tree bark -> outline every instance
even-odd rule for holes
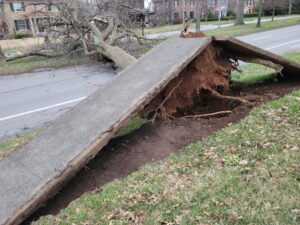
[[[195,4],[196,10],[196,32],[200,32],[200,22],[201,18],[200,11],[200,0],[196,0]]]
[[[291,15],[292,13],[292,9],[293,1],[291,0],[289,0],[289,10],[288,14]]]
[[[263,8],[263,0],[260,0],[259,3],[259,11],[257,23],[256,27],[258,28],[261,27],[261,20]]]
[[[107,35],[108,31],[112,31],[112,29],[108,27],[105,31],[104,34],[98,29],[94,23],[95,22],[91,22],[88,24],[93,33],[95,41],[95,43],[97,47],[97,52],[112,60],[117,66],[123,69],[127,67],[136,61],[136,58],[132,56],[118,46],[113,46],[105,42],[106,39],[104,39]]]
[[[237,0],[237,5],[236,16],[235,25],[243,25],[244,23],[244,0]]]
[[[98,45],[101,47],[97,49],[97,52],[112,60],[117,66],[123,69],[127,67],[136,62],[137,59],[129,54],[119,47],[117,46],[112,46],[106,43],[106,42],[102,42]]]
[[[276,6],[275,1],[277,0],[272,0],[272,8],[273,6],[272,15],[272,23],[274,20],[275,13],[276,9]]]

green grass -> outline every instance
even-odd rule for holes
[[[119,137],[124,136],[130,133],[135,130],[140,128],[143,125],[147,123],[147,119],[142,118],[138,116],[135,117],[128,122],[127,124],[123,126],[117,134],[116,136]]]
[[[282,224],[296,225],[300,223],[300,168],[299,164],[300,156],[300,90],[285,97],[255,109],[245,118],[237,124],[231,125],[202,141],[193,144],[183,149],[180,155],[170,157],[166,160],[150,164],[122,180],[115,181],[92,193],[86,194],[73,202],[57,216],[48,216],[42,218],[34,224],[44,225],[57,224],[169,224]]]
[[[241,66],[241,68],[243,72],[242,74],[235,71],[232,74],[233,85],[249,85],[257,83],[262,83],[267,80],[271,80],[275,78],[277,76],[277,72],[273,69],[260,65],[254,64],[248,64]],[[298,63],[300,63],[300,51],[296,52],[292,52],[284,54],[283,56]]]
[[[300,21],[299,17],[295,17],[297,18],[292,18],[283,20],[279,20],[272,22],[262,22],[262,26],[260,28],[256,28],[256,24],[249,24],[234,26],[229,27],[205,31],[204,33],[211,36],[238,36],[265,31],[268,30],[280,28],[288,26],[296,25],[300,25]]]
[[[18,136],[15,138],[13,138],[6,140],[0,142],[0,160],[1,160],[15,150],[32,139],[36,134],[36,132],[30,134],[19,136]]]
[[[0,75],[12,75],[25,73],[30,72],[32,72],[39,69],[48,68],[58,68],[82,64],[90,62],[90,59],[86,58],[74,58],[66,57],[50,58],[31,56],[32,57],[28,57],[15,60],[8,62],[4,61],[0,61]]]

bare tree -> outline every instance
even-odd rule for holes
[[[17,58],[25,57],[33,55],[52,57],[69,54],[72,52],[83,52],[84,56],[100,55],[112,60],[117,66],[124,68],[133,63],[136,59],[125,51],[122,47],[129,41],[134,40],[141,44],[141,39],[128,28],[133,23],[136,18],[144,16],[142,10],[137,9],[123,1],[119,0],[102,0],[92,1],[70,0],[64,0],[55,4],[57,11],[48,18],[44,20],[46,29],[50,37],[49,42],[38,49],[31,50],[23,53],[12,54],[7,60],[13,60]],[[129,17],[129,12],[133,14],[134,18]]]
[[[259,11],[257,23],[256,27],[258,28],[261,27],[261,20],[263,9],[263,0],[259,0]]]
[[[237,5],[236,16],[235,25],[240,25],[244,24],[244,0],[237,0]]]

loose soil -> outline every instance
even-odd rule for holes
[[[152,161],[162,160],[172,154],[178,154],[181,148],[190,144],[193,142],[198,141],[225,127],[230,123],[236,122],[247,115],[252,108],[267,101],[278,98],[292,91],[300,88],[300,80],[273,82],[255,86],[250,86],[236,91],[236,94],[243,97],[253,103],[252,104],[240,105],[233,108],[233,114],[219,118],[195,119],[190,118],[166,120],[159,119],[153,124],[149,123],[143,126],[139,129],[125,136],[111,140],[109,144],[85,167],[52,199],[48,201],[47,205],[39,210],[23,224],[28,224],[32,221],[37,219],[41,216],[51,214],[58,214],[60,210],[68,206],[70,202],[79,197],[84,193],[96,190],[107,183],[116,179],[120,179],[128,175],[137,170],[144,165]]]

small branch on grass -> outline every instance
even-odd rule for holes
[[[183,118],[191,118],[195,119],[200,118],[206,118],[216,116],[226,116],[233,113],[233,111],[219,111],[221,112],[216,112],[207,114],[191,115],[180,117]]]

